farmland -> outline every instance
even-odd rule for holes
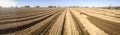
[[[0,35],[120,35],[120,10],[103,9],[95,8],[0,8]]]

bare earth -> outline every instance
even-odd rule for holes
[[[101,9],[96,8],[0,8],[0,35],[120,35],[120,11],[118,10]]]

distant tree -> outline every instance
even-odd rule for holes
[[[60,8],[60,6],[57,7]]]
[[[108,9],[111,9],[111,6],[108,6]]]
[[[10,6],[10,8],[15,8],[12,6]]]
[[[79,8],[79,6],[69,6],[69,8]]]
[[[117,7],[117,9],[120,9],[120,7]]]
[[[34,7],[37,8],[39,8],[39,6]]]
[[[93,8],[95,8],[94,5]]]
[[[18,6],[17,6],[14,8],[18,8]]]
[[[109,9],[113,8],[111,7],[112,5],[111,3],[109,7],[108,5],[108,9]]]
[[[25,8],[30,8],[30,6],[25,6]]]
[[[48,6],[48,8],[56,8],[56,6]]]
[[[84,8],[88,8],[88,6],[87,6]]]
[[[1,9],[3,7],[1,6],[0,6]]]

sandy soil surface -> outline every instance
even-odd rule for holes
[[[97,8],[1,8],[0,11],[0,35],[120,35],[120,11],[118,10],[101,9]]]

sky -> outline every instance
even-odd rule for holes
[[[0,0],[0,6],[4,7],[8,7],[12,5],[15,6],[15,3],[11,0]]]
[[[92,6],[97,7],[102,7],[106,6],[104,7],[112,5],[110,6],[120,6],[120,0],[0,0],[0,6],[5,7],[14,6],[18,6],[19,7],[28,5],[31,6],[44,6],[42,7],[46,6],[44,7],[52,5],[53,6],[83,6],[94,7]]]

